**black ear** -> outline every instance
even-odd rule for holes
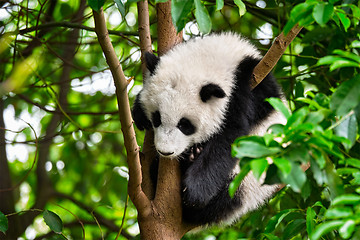
[[[151,74],[152,75],[155,71],[157,65],[160,59],[160,58],[153,54],[149,52],[145,52],[145,58],[146,66],[150,72]]]
[[[212,97],[223,98],[226,96],[226,95],[223,89],[218,85],[210,83],[211,84],[204,85],[201,90],[200,92],[200,96],[202,101],[205,102],[212,98]]]
[[[257,59],[253,57],[247,56],[241,61],[237,67],[235,74],[237,82],[237,83],[241,88],[239,89],[247,89],[249,85],[250,87],[250,82],[252,78],[253,71],[255,67],[260,61],[260,59]]]
[[[139,95],[138,95],[135,100],[132,111],[133,119],[135,123],[139,130],[150,129],[152,128],[152,125],[148,118],[146,116],[142,106],[139,100]]]

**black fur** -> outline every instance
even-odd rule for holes
[[[157,66],[160,59],[160,58],[153,54],[149,52],[145,52],[145,59],[146,65],[148,69],[149,70],[151,75],[153,75],[155,73],[156,67]]]
[[[203,86],[200,92],[200,97],[203,102],[206,102],[213,97],[222,98],[224,98],[226,95],[223,89],[219,86],[215,84],[208,84],[204,86]]]
[[[160,126],[161,124],[161,116],[159,111],[154,111],[156,112],[152,113],[152,121],[154,128],[156,128]]]
[[[191,134],[195,133],[196,129],[196,127],[192,124],[190,120],[186,118],[181,118],[177,126],[183,134],[187,135],[191,135]]]
[[[152,124],[148,118],[147,118],[143,109],[142,106],[139,101],[139,97],[138,96],[135,100],[132,111],[132,116],[135,123],[139,130],[150,129],[152,128]]]
[[[196,145],[192,149],[201,147],[202,151],[193,160],[190,156],[193,154],[191,149],[183,153],[180,159],[180,163],[182,172],[183,208],[183,217],[185,221],[201,225],[206,224],[217,223],[226,218],[236,209],[242,204],[241,197],[231,198],[228,192],[229,185],[232,180],[231,175],[237,163],[237,159],[231,157],[231,145],[236,138],[248,134],[253,127],[267,117],[273,110],[270,104],[264,101],[268,97],[280,97],[280,93],[279,88],[275,80],[269,75],[251,92],[250,85],[252,72],[259,60],[247,56],[238,66],[235,73],[236,82],[230,100],[224,123],[221,130],[207,141]],[[139,129],[148,127],[151,123],[146,117],[139,103],[138,99],[136,99],[133,111],[135,122]],[[205,103],[208,100],[213,96],[217,97],[222,96],[216,87],[211,86],[199,95]],[[238,189],[237,195],[241,196],[242,190]],[[153,72],[156,67],[157,61],[155,65],[151,65]],[[213,94],[213,88],[217,93]],[[153,172],[151,176],[157,176]],[[140,116],[145,117],[140,120]],[[157,169],[156,166],[151,169]]]

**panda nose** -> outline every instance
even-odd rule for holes
[[[161,155],[165,156],[169,156],[175,153],[173,152],[164,152],[158,151]]]

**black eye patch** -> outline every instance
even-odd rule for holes
[[[156,111],[152,113],[152,123],[154,127],[155,128],[159,127],[161,124],[161,116],[159,111]]]
[[[177,125],[177,126],[181,132],[185,134],[186,135],[190,135],[194,133],[195,133],[196,128],[195,127],[191,122],[189,119],[185,118],[181,118],[178,124]]]

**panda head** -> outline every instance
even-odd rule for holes
[[[133,117],[138,129],[154,128],[154,142],[156,150],[164,157],[177,157],[195,144],[204,142],[222,130],[227,109],[235,82],[235,72],[239,63],[247,56],[257,54],[253,46],[234,35],[214,35],[216,36],[191,41],[176,46],[160,58],[148,52],[145,56],[146,63],[149,70],[148,76],[145,80],[143,88],[137,97],[133,110]],[[238,54],[233,54],[236,49]],[[225,40],[222,44],[219,40]]]

